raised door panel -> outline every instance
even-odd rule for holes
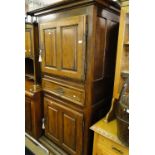
[[[56,65],[56,55],[57,51],[56,46],[56,29],[54,28],[52,29],[48,29],[44,30],[44,34],[45,40],[44,39],[45,43],[45,48],[44,46],[45,50],[45,65],[48,67],[54,67],[55,69]]]
[[[31,103],[31,99],[27,97],[25,97],[25,128],[26,132],[29,132],[27,133],[32,134],[32,118]]]
[[[71,150],[75,150],[76,146],[76,142],[74,138],[68,138],[71,137],[75,137],[76,135],[76,122],[75,118],[72,118],[71,116],[64,114],[63,115],[63,123],[64,127],[63,132],[63,138],[64,144],[70,147],[71,148],[73,149]]]
[[[84,80],[85,78],[84,71],[85,59],[86,29],[86,16],[82,15],[80,16],[70,17],[63,19],[58,20],[51,22],[45,23],[41,23],[40,26],[40,39],[41,47],[43,51],[43,56],[42,71],[45,73],[52,74],[64,77],[76,79],[80,80]]]
[[[65,107],[63,107],[62,112],[62,117],[61,115],[62,121],[62,126],[61,130],[62,144],[63,148],[71,154],[74,155],[81,155],[82,153],[83,132],[83,114],[77,112],[69,108]]]
[[[59,123],[60,110],[54,105],[53,101],[50,100],[45,98],[44,100],[45,120],[46,121],[45,126],[45,135],[56,142],[59,142],[60,138],[59,135],[59,131],[60,121]]]
[[[48,126],[49,124],[48,129],[50,134],[57,138],[58,138],[58,129],[57,131],[58,123],[58,110],[53,108],[49,106],[48,109]]]
[[[61,68],[62,70],[77,71],[77,26],[75,25],[76,26],[72,26],[62,27],[61,30],[61,48],[62,46],[61,51]]]
[[[46,23],[41,23],[40,26],[40,45],[42,57],[42,71],[48,73],[52,73],[56,71],[57,69],[58,52],[57,45],[58,40],[56,39],[58,38],[57,35],[57,23],[55,22],[50,22]]]

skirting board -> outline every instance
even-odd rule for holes
[[[49,155],[70,155],[66,153],[61,149],[57,146],[55,145],[57,144],[55,144],[49,140],[44,136],[42,136],[39,140],[39,142],[43,145],[49,150],[51,154]]]

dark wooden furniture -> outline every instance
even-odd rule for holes
[[[73,0],[69,1],[62,1],[40,9],[28,12],[29,15],[38,17],[40,42],[39,45],[42,58],[42,86],[44,93],[43,97],[44,103],[45,133],[45,137],[56,144],[70,155],[90,155],[91,153],[93,138],[93,133],[89,129],[90,126],[106,114],[109,109],[112,94],[113,86],[115,62],[117,40],[119,16],[119,9],[109,1],[103,0]]]
[[[25,131],[29,134],[35,138],[39,138],[40,137],[42,132],[41,128],[42,110],[41,98],[42,94],[41,93],[41,89],[39,85],[39,80],[40,82],[39,76],[39,72],[38,53],[37,55],[38,49],[38,28],[37,24],[33,24],[27,23],[25,26]]]

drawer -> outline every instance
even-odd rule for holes
[[[85,96],[84,90],[83,89],[79,89],[74,87],[59,83],[51,80],[45,79],[43,78],[42,82],[43,90],[50,93],[60,97],[64,99],[68,100],[74,103],[79,105],[84,106]]]
[[[95,155],[129,155],[128,148],[127,148],[116,143],[108,139],[103,137],[103,136],[97,134],[94,136],[97,136],[96,141],[95,148],[96,146],[96,151]]]

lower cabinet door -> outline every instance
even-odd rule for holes
[[[42,112],[41,108],[42,110],[41,100],[41,96],[40,92],[39,92],[35,93],[35,94],[31,96],[27,95],[25,95],[25,131],[33,137],[33,138],[38,139],[42,134],[41,123],[41,119],[43,116]]]
[[[31,103],[31,99],[27,97],[25,97],[25,128],[26,132],[30,134],[31,136],[32,134],[32,118]]]
[[[72,109],[65,106],[61,103],[60,102],[50,98],[44,97],[44,106],[45,124],[45,135],[49,138],[56,143],[70,154],[73,155],[80,155],[82,154],[83,128],[83,114],[76,111]]]

